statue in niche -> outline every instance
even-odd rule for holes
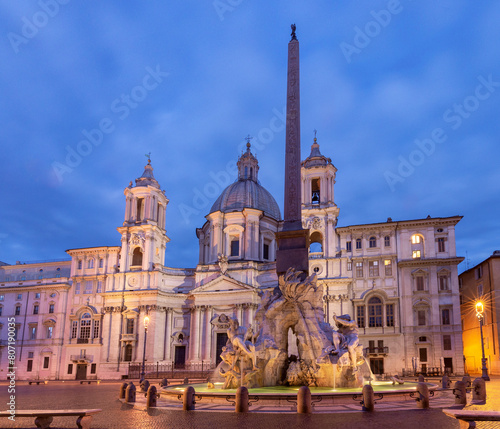
[[[228,268],[228,257],[222,254],[219,254],[218,257],[218,262],[220,270],[223,275],[226,275]]]

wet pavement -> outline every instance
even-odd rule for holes
[[[458,422],[442,413],[441,408],[447,408],[454,403],[452,396],[431,400],[431,408],[426,410],[417,409],[412,403],[392,403],[388,401],[381,401],[372,413],[359,411],[359,406],[353,406],[349,409],[324,410],[308,415],[298,415],[289,409],[280,411],[276,409],[274,413],[263,412],[256,409],[246,414],[235,414],[230,408],[208,411],[203,409],[202,403],[195,411],[183,412],[178,403],[176,408],[168,407],[160,401],[159,408],[148,411],[144,410],[144,400],[138,392],[138,401],[135,406],[123,403],[118,398],[120,383],[114,382],[86,385],[81,385],[74,382],[50,382],[46,385],[29,385],[19,381],[16,390],[16,409],[86,409],[100,408],[104,410],[93,418],[92,428],[225,428],[250,429],[271,428],[275,429],[314,428],[402,428],[406,429],[419,428],[459,428]],[[497,409],[500,402],[500,379],[487,383],[488,404],[467,406],[487,409]],[[35,428],[34,418],[16,418],[15,423],[0,417],[0,428]],[[76,418],[54,417],[52,428],[76,428]],[[1,382],[0,388],[0,406],[0,410],[5,410],[8,397],[6,382]],[[489,428],[499,427],[498,424],[478,423],[478,427]]]

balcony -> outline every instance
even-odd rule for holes
[[[364,349],[364,355],[367,356],[385,356],[389,353],[389,349],[386,345],[385,347],[368,347]]]
[[[72,355],[70,356],[70,360],[77,363],[87,364],[93,362],[93,355],[88,355],[84,354],[86,355]]]
[[[77,338],[77,344],[87,344],[89,343],[89,339],[87,338]]]

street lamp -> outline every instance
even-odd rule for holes
[[[485,380],[485,381],[489,381],[490,379],[486,365],[486,361],[484,349],[483,330],[484,308],[484,304],[480,301],[478,301],[475,306],[476,311],[476,315],[479,320],[480,324],[481,345],[482,351],[482,374],[481,378]]]
[[[148,325],[150,320],[148,316],[145,316],[144,319],[144,343],[143,356],[142,365],[141,380],[145,379],[145,361],[146,347],[147,333]]]

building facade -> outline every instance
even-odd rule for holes
[[[117,229],[121,237],[121,246],[68,249],[70,260],[0,266],[0,364],[5,377],[9,367],[8,357],[9,323],[15,324],[16,375],[18,379],[68,379],[91,378],[118,379],[128,374],[129,363],[142,362],[145,336],[143,321],[147,314],[150,320],[147,333],[146,360],[166,368],[183,367],[194,369],[214,367],[227,340],[228,317],[237,317],[241,325],[251,325],[263,291],[277,285],[275,236],[280,226],[281,214],[275,199],[258,181],[259,164],[248,143],[246,152],[238,159],[238,179],[226,188],[214,203],[204,225],[196,230],[199,243],[199,264],[194,268],[170,268],[165,261],[165,249],[169,241],[166,233],[165,216],[168,200],[154,176],[150,161],[140,177],[124,191],[124,222]],[[349,313],[356,319],[360,328],[360,341],[374,373],[401,373],[403,369],[429,370],[437,368],[454,373],[464,373],[457,265],[463,258],[456,257],[455,228],[461,217],[431,218],[348,226],[338,226],[339,209],[334,200],[336,169],[329,158],[322,155],[315,138],[310,155],[302,163],[302,225],[310,230],[309,271],[316,274],[323,290],[326,321],[333,325],[333,315]]]
[[[459,275],[461,312],[463,334],[464,354],[466,371],[472,373],[481,373],[481,360],[482,356],[480,330],[480,322],[476,315],[475,307],[477,302],[482,302],[484,310],[483,317],[483,332],[485,356],[488,370],[490,375],[500,375],[500,354],[499,350],[500,338],[499,333],[500,301],[500,251],[496,250],[490,257]]]

